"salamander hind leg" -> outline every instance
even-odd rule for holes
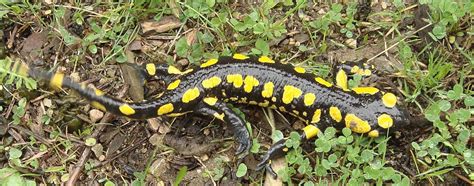
[[[244,158],[249,152],[251,145],[250,135],[243,120],[223,102],[220,101],[213,97],[204,98],[202,103],[200,103],[195,112],[199,114],[210,116],[214,117],[232,126],[235,140],[239,143],[239,145],[236,151],[236,155],[238,155],[240,159]]]

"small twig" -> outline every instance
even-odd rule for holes
[[[451,172],[460,179],[469,184],[470,185],[474,185],[474,182],[471,181],[467,178],[466,177],[455,172]]]
[[[91,147],[87,146],[84,150],[80,158],[76,164],[74,168],[70,174],[70,177],[66,184],[68,186],[74,186],[85,164],[89,158],[89,156],[91,152]],[[99,125],[92,135],[91,134],[91,138],[97,138],[102,132],[105,128],[108,125]],[[111,121],[113,119],[114,115],[110,113],[106,113],[102,119],[101,119],[100,123],[107,123]],[[124,88],[118,95],[117,97],[120,98],[124,96],[128,89],[129,88]]]
[[[207,167],[199,158],[200,157],[195,157],[197,156],[193,157],[204,167],[204,172],[205,170],[208,175],[212,175],[209,171]],[[218,186],[217,185],[215,181],[212,176],[209,176],[214,186]]]

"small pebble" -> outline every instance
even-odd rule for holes
[[[93,123],[95,123],[101,119],[104,115],[105,114],[101,111],[96,109],[93,109],[89,111],[89,115],[90,119]]]
[[[345,45],[352,49],[358,48],[357,47],[357,41],[354,39],[350,38],[348,39],[343,43],[347,44]]]

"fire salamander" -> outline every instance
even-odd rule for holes
[[[353,132],[375,137],[394,131],[409,124],[408,114],[393,93],[385,92],[373,87],[359,87],[348,89],[347,82],[348,70],[339,70],[336,75],[336,86],[319,77],[307,72],[304,68],[276,62],[270,58],[265,56],[258,57],[239,54],[215,59],[211,59],[197,67],[182,71],[174,66],[150,63],[144,64],[140,71],[148,78],[168,79],[166,90],[156,98],[142,102],[125,102],[108,96],[98,89],[93,90],[74,82],[61,72],[47,73],[32,69],[23,64],[15,64],[14,70],[24,75],[28,75],[34,78],[48,80],[52,87],[61,88],[66,87],[74,90],[90,101],[91,105],[101,110],[135,119],[143,119],[163,116],[174,117],[183,115],[187,113],[195,113],[214,117],[232,126],[238,146],[236,153],[240,157],[247,155],[251,145],[250,135],[243,120],[225,104],[230,103],[248,104],[267,107],[288,113],[306,122],[308,125],[302,129],[301,136],[302,141],[313,138],[322,130],[330,126],[340,129],[344,127],[350,128]],[[274,174],[270,166],[271,160],[284,155],[287,150],[284,139],[272,146],[263,158],[257,169],[265,167]],[[371,71],[361,70],[362,66],[349,69],[352,73],[361,73],[366,75]]]

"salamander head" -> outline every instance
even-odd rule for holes
[[[366,109],[362,109],[354,111],[355,115],[347,114],[345,120],[346,127],[350,127],[354,132],[359,133],[367,133],[371,137],[377,137],[389,133],[400,130],[402,128],[406,128],[406,126],[410,124],[410,116],[405,107],[398,102],[396,97],[391,93],[386,93],[381,96],[381,99],[378,99],[366,105]]]

